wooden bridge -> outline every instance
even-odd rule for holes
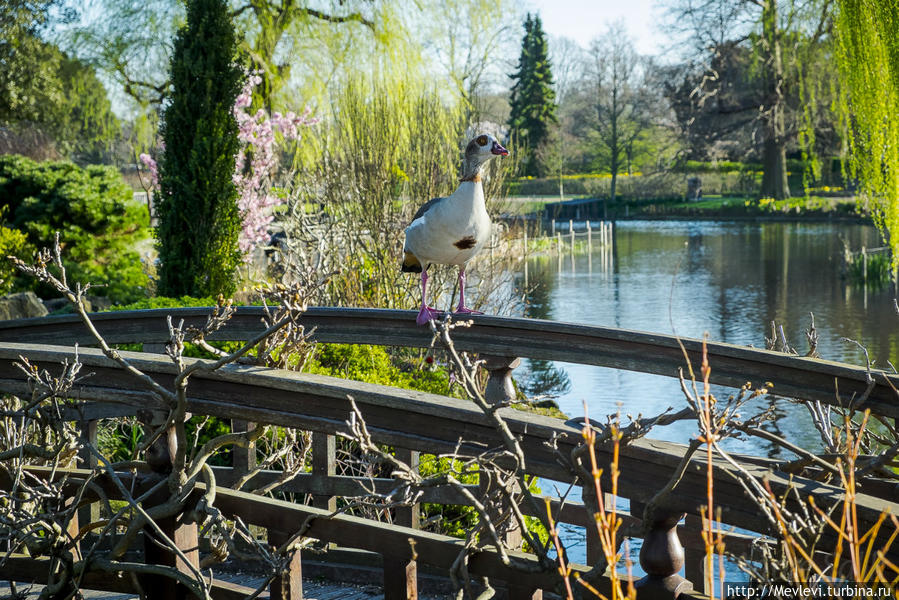
[[[214,505],[224,514],[266,530],[270,543],[280,544],[307,522],[307,536],[342,547],[368,551],[382,556],[386,600],[417,597],[416,567],[427,566],[448,571],[462,548],[462,540],[420,531],[417,506],[397,512],[396,523],[390,524],[342,514],[331,516],[337,497],[358,497],[369,484],[386,491],[395,485],[391,479],[373,480],[335,475],[335,433],[346,433],[352,395],[375,441],[396,447],[398,455],[414,463],[418,453],[453,452],[461,438],[472,447],[488,448],[502,444],[498,433],[474,403],[430,394],[301,373],[234,365],[210,373],[200,372],[190,378],[189,411],[231,420],[235,431],[245,430],[250,422],[278,425],[313,431],[312,470],[291,480],[279,490],[313,495],[313,505],[298,504],[225,489],[252,466],[252,452],[234,452],[234,465],[215,469],[219,486]],[[456,348],[488,357],[487,400],[500,403],[511,395],[511,373],[520,357],[604,366],[676,377],[686,354],[695,366],[701,362],[701,341],[647,333],[535,320],[479,316],[470,328],[457,328],[452,335]],[[684,445],[642,437],[620,448],[618,495],[630,501],[629,532],[644,532],[643,566],[646,573],[638,598],[701,597],[703,545],[698,515],[706,502],[706,463],[698,458],[691,461],[667,507],[670,513],[642,526],[643,508],[668,480],[686,452]],[[96,343],[76,315],[0,322],[0,391],[27,394],[26,377],[13,363],[23,356],[45,368],[73,358],[77,343],[79,359],[93,375],[78,383],[79,409],[69,417],[80,422],[84,436],[96,442],[97,420],[124,416],[157,402],[149,391],[140,389],[129,374],[89,345]],[[864,407],[883,416],[899,419],[899,377],[854,366],[719,343],[707,344],[712,383],[738,387],[748,381],[773,383],[777,395],[838,405],[864,396]],[[417,327],[411,311],[311,308],[300,319],[317,341],[428,348],[433,339],[428,329]],[[505,407],[499,411],[525,451],[527,473],[555,481],[572,481],[571,471],[559,463],[557,451],[567,456],[583,440],[579,426]],[[497,551],[486,546],[472,553],[467,571],[503,585],[510,599],[540,598],[559,591],[560,573],[540,567],[533,556],[516,552],[506,564]],[[209,310],[189,308],[91,314],[95,326],[109,343],[142,343],[147,351],[168,341],[165,315],[201,326]],[[722,508],[721,522],[763,535],[771,533],[761,509],[744,491],[729,464],[716,459],[714,473],[715,502]],[[826,502],[842,499],[840,488],[783,472],[779,460],[741,456],[744,469],[759,479],[766,478],[776,494],[793,486]],[[859,519],[866,529],[886,510],[899,514],[893,481],[868,485],[855,497]],[[587,562],[593,565],[602,557],[593,519],[580,504],[552,499],[554,519],[586,528]],[[14,554],[0,563],[0,580],[39,581],[49,566],[40,560]],[[260,332],[261,308],[240,307],[228,326],[211,339],[247,340]],[[135,366],[161,384],[171,386],[176,370],[166,355],[147,353],[123,353]],[[302,599],[302,559],[298,556],[272,585],[271,598]],[[128,592],[134,589],[130,580],[93,572],[82,581],[85,588]],[[470,504],[457,489],[446,486],[424,490],[423,503]],[[196,559],[197,529],[171,522],[173,536]],[[214,584],[213,598],[245,598],[250,590],[234,584]],[[727,551],[748,555],[754,536],[728,534]],[[609,447],[596,447],[601,466],[611,463]],[[88,472],[75,470],[64,473],[74,487]],[[686,549],[686,580],[677,574],[684,562],[678,538]],[[604,469],[603,490],[610,490],[609,468]],[[590,565],[573,565],[575,572],[587,573]],[[680,526],[670,515],[688,515]],[[279,474],[267,471],[260,476],[273,480]],[[61,477],[59,471],[41,473],[45,477]]]

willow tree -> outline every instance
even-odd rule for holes
[[[381,18],[384,7],[395,2],[391,0],[343,0],[337,5],[328,7],[311,0],[227,0],[228,16],[243,35],[241,39],[242,49],[249,57],[254,67],[262,72],[263,84],[257,87],[258,103],[269,105],[295,71],[301,71],[301,77],[321,77],[352,61],[355,56],[354,49],[374,32],[378,39],[390,38]],[[102,70],[141,108],[159,109],[171,86],[167,71],[158,66],[170,63],[173,50],[171,41],[185,19],[185,2],[181,0],[144,0],[140,2],[123,2],[119,0],[84,0],[84,21],[61,34],[64,47],[80,58]]]
[[[836,55],[842,82],[839,105],[849,144],[851,173],[859,180],[863,193],[871,202],[874,208],[875,221],[891,249],[894,271],[899,265],[899,118],[899,54],[899,2],[879,0],[838,0],[838,11],[835,19]]]

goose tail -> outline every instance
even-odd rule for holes
[[[422,273],[422,266],[419,260],[410,252],[406,251],[403,259],[401,268],[402,272],[407,272]]]

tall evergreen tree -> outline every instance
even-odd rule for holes
[[[203,296],[233,293],[235,286],[234,275],[241,259],[238,246],[241,218],[237,203],[237,190],[232,180],[238,148],[237,125],[232,109],[243,79],[242,68],[237,64],[238,42],[230,17],[226,0],[190,0],[187,4],[187,22],[176,36],[171,67],[172,93],[163,117],[162,132],[165,148],[160,165],[160,191],[156,204],[159,221],[156,232],[160,263],[158,289],[161,294],[172,296],[188,295]]]
[[[511,93],[511,109],[509,123],[513,135],[525,148],[522,172],[526,175],[539,175],[539,168],[537,151],[548,139],[550,124],[556,121],[555,112],[556,108],[552,77],[547,44],[539,15],[532,15],[528,13],[524,24],[525,34],[522,41],[522,48],[517,70],[512,76],[515,81]]]

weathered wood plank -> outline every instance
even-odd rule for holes
[[[420,562],[448,570],[465,546],[464,540],[343,514],[333,514],[323,509],[221,488],[217,490],[215,506],[228,518],[240,516],[245,523],[289,536],[301,531],[307,537],[391,556],[411,557],[413,551]],[[473,550],[469,560],[468,569],[470,573],[519,583],[524,586],[551,589],[558,581],[557,569],[552,565],[546,570],[541,569],[534,556],[521,553],[510,553],[511,563],[505,564],[501,556],[493,549],[486,547]],[[41,467],[28,469],[35,476],[63,482],[65,489],[74,490],[90,475],[90,471],[82,469],[57,470]],[[92,480],[112,499],[119,499],[119,490],[113,484],[101,477]],[[124,472],[121,477],[126,486],[130,486],[133,475]],[[204,485],[197,484],[194,493],[198,499],[205,489]],[[574,569],[584,574],[587,570],[584,566],[573,565]],[[136,492],[144,488],[138,485]]]
[[[395,523],[415,529],[420,529],[420,505],[417,503],[410,506],[406,506],[398,507],[394,510],[395,514]],[[412,450],[401,448],[395,448],[395,454],[396,458],[408,465],[416,472],[418,472],[419,466],[419,452]],[[450,489],[448,485],[446,489]],[[463,494],[456,494],[460,496]]]
[[[413,547],[418,561],[448,570],[464,546],[464,540],[341,514],[329,518],[329,513],[321,509],[229,490],[220,490],[215,505],[227,516],[240,515],[247,523],[292,534],[305,525],[308,537],[392,556],[409,556]],[[542,572],[533,556],[521,553],[511,553],[513,565],[507,567],[495,551],[484,549],[472,552],[468,568],[470,573],[499,579],[505,581],[514,581],[537,588],[551,589],[558,582],[558,575],[554,567]],[[585,567],[574,566],[578,570],[585,573]],[[522,567],[531,572],[522,572],[515,565]]]
[[[455,330],[454,341],[458,349],[502,356],[517,356],[620,368],[674,377],[685,363],[684,350],[694,365],[700,364],[701,340],[635,331],[540,320],[474,316],[475,327]],[[751,380],[758,386],[769,380],[779,395],[846,405],[852,397],[861,395],[867,387],[866,370],[861,367],[709,341],[708,347],[713,383],[736,387]],[[430,332],[414,324],[414,311],[312,307],[301,318],[307,328],[315,327],[318,341],[426,347],[432,342]],[[110,342],[160,342],[166,340],[165,315],[171,314],[189,323],[202,324],[209,309],[188,308],[100,313],[92,316],[97,327]],[[0,340],[91,345],[94,341],[74,314],[0,322]],[[899,388],[899,377],[875,370],[875,385],[865,406],[887,416],[899,417],[899,405],[887,379]],[[240,307],[228,327],[216,334],[217,339],[247,339],[261,330],[261,307]],[[838,400],[834,394],[838,388],[842,397]]]
[[[42,584],[47,582],[50,565],[49,558],[37,558],[20,554],[11,554],[0,564],[0,580]],[[81,580],[81,589],[111,592],[137,594],[138,591],[129,575],[123,572],[88,571]],[[211,595],[214,600],[243,600],[255,590],[251,588],[215,579],[211,583]],[[256,597],[265,600],[270,597],[267,592]]]

